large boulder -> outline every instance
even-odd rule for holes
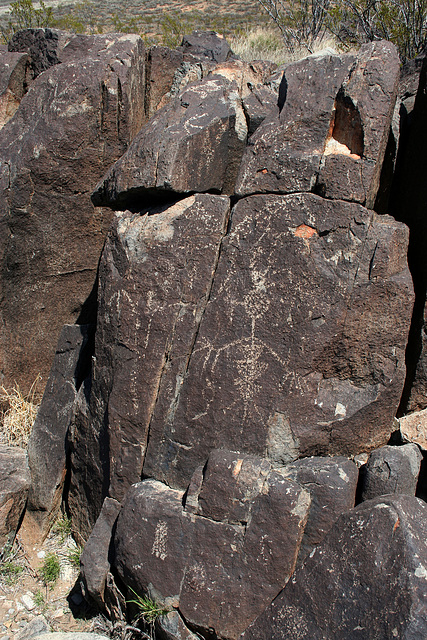
[[[404,640],[420,640],[427,636],[427,612],[426,608],[427,588],[427,505],[416,497],[400,496],[385,496],[364,503],[339,519],[322,544],[295,574],[275,601],[242,636],[242,640],[345,640],[361,638],[368,640],[396,638]]]
[[[374,205],[396,97],[399,77],[399,60],[396,50],[390,43],[380,42],[362,46],[356,58],[350,54],[340,56],[328,53],[309,57],[287,66],[283,77],[281,91],[283,105],[279,117],[270,119],[262,125],[250,139],[242,163],[236,188],[237,194],[244,195],[260,192],[274,192],[285,193],[314,191],[330,198],[340,198],[361,203],[370,208]]]
[[[117,209],[123,206],[134,206],[154,195],[172,198],[174,193],[209,192],[229,194],[233,192],[235,180],[246,141],[247,125],[236,84],[221,77],[211,76],[200,82],[191,84],[167,105],[156,113],[137,136],[124,156],[117,161],[97,187],[92,199],[96,205],[109,205]]]
[[[106,36],[74,36],[62,51],[64,61],[48,68],[33,81],[14,116],[0,132],[0,312],[1,320],[0,343],[0,377],[7,386],[16,381],[25,393],[39,372],[47,379],[61,327],[67,323],[86,322],[94,311],[89,304],[85,304],[93,288],[100,254],[111,218],[111,212],[93,208],[89,195],[104,172],[125,150],[144,120],[144,47],[141,39],[135,35],[110,34]],[[74,51],[83,47],[80,57]],[[65,48],[70,57],[65,61]]]
[[[405,377],[404,354],[412,306],[412,285],[406,261],[407,229],[389,217],[380,217],[358,205],[326,200],[309,193],[286,196],[264,195],[241,199],[232,211],[230,230],[224,240],[209,299],[187,367],[173,400],[166,400],[161,388],[151,415],[150,433],[143,471],[146,476],[158,478],[171,486],[185,488],[196,466],[206,459],[210,450],[220,446],[268,457],[276,464],[286,464],[298,458],[313,455],[351,455],[379,447],[389,440]]]
[[[310,497],[299,485],[270,468],[265,460],[228,451],[213,451],[207,463],[206,475],[199,488],[198,506],[195,510],[193,499],[189,513],[185,494],[149,479],[130,488],[117,523],[115,538],[116,566],[123,581],[139,593],[146,593],[177,610],[190,628],[212,633],[221,638],[237,638],[276,595],[292,574],[309,509]]]
[[[24,511],[31,480],[29,471],[27,455],[25,451],[21,449],[4,445],[0,445],[0,553],[6,544],[13,542],[17,529]]]

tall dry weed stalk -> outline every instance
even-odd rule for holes
[[[12,389],[7,389],[3,386],[0,387],[0,428],[0,443],[12,446],[23,448],[27,447],[28,442],[37,412],[39,404],[37,400],[37,385],[40,379],[38,375],[36,379],[33,383],[28,394],[24,396],[20,390],[19,386],[15,385]]]

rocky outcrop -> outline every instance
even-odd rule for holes
[[[383,638],[424,638],[427,632],[427,618],[425,606],[427,568],[427,505],[416,498],[393,496],[385,496],[364,503],[338,520],[323,543],[297,572],[275,601],[257,621],[242,635],[242,640],[307,640],[320,639],[337,640],[360,637],[367,640]]]
[[[1,321],[0,346],[1,378],[6,386],[18,382],[24,392],[29,387],[39,372],[47,379],[61,327],[65,323],[87,321],[89,316],[87,299],[94,285],[99,257],[111,217],[111,212],[94,208],[90,200],[90,193],[109,166],[124,152],[132,137],[141,126],[144,116],[144,49],[140,37],[120,35],[72,37],[61,53],[63,61],[48,68],[33,81],[14,116],[0,132],[1,163],[0,216],[0,307]],[[80,57],[75,51],[83,47]]]
[[[177,52],[157,47],[148,52],[145,81],[140,40],[122,36],[59,36],[39,30],[24,37],[53,46],[25,49],[32,62],[48,65],[36,76],[12,120],[3,128],[9,135],[24,126],[23,165],[31,156],[30,187],[16,168],[2,167],[9,217],[2,218],[5,232],[4,271],[16,287],[25,271],[27,288],[2,298],[7,337],[7,310],[29,291],[37,248],[51,268],[56,264],[41,244],[53,191],[43,181],[60,154],[66,168],[55,183],[55,195],[61,188],[67,220],[72,220],[78,203],[76,163],[93,181],[93,203],[117,210],[89,209],[112,222],[99,265],[95,345],[89,348],[91,366],[75,374],[79,348],[55,362],[62,382],[48,386],[30,449],[46,468],[48,461],[36,452],[51,447],[57,464],[49,471],[49,482],[33,481],[30,504],[53,512],[67,461],[65,498],[79,542],[89,539],[82,557],[82,582],[86,596],[113,616],[114,605],[146,595],[170,610],[156,625],[160,636],[175,640],[203,638],[235,640],[253,622],[247,637],[349,638],[373,620],[366,637],[410,637],[425,624],[423,572],[425,509],[412,495],[424,495],[425,466],[417,445],[384,446],[399,439],[395,420],[405,380],[405,355],[414,297],[407,261],[408,229],[388,214],[398,201],[389,183],[402,174],[405,131],[421,124],[419,100],[406,102],[407,130],[399,120],[399,100],[414,88],[400,86],[397,54],[389,43],[375,42],[348,56],[328,51],[285,66],[284,73],[271,76],[272,65],[231,60],[222,38],[193,36]],[[42,106],[44,129],[52,121],[52,142],[42,142],[23,118],[42,90],[48,104]],[[94,138],[63,141],[70,129],[56,125],[60,118],[83,128]],[[399,432],[423,446],[421,422],[405,430]],[[374,611],[377,602],[393,602],[386,623]],[[79,322],[95,314],[88,300],[79,307]],[[116,151],[122,156],[105,174],[97,172]],[[423,306],[421,277],[415,278],[418,315]],[[71,78],[79,85],[79,101],[70,102]],[[411,493],[403,499],[397,495],[366,500],[385,491]],[[41,235],[31,234],[30,218],[38,222]],[[82,68],[92,74],[86,86],[79,72]],[[152,116],[128,145],[146,115]],[[103,85],[101,104],[93,97]],[[50,85],[55,83],[52,117]],[[424,264],[419,254],[413,272]],[[367,501],[353,510],[359,496]],[[47,425],[53,416],[57,433]],[[106,227],[100,223],[98,241]]]
[[[31,480],[26,452],[17,448],[0,445],[0,552],[2,552],[4,546],[13,542],[17,530],[24,511]]]
[[[125,155],[115,164],[94,193],[93,200],[96,205],[111,205],[118,209],[125,203],[130,206],[142,198],[149,199],[155,193],[163,192],[165,196],[171,198],[171,193],[211,192],[229,194],[234,191],[234,183],[246,141],[247,125],[236,87],[225,80],[213,76],[186,89],[166,107],[158,112],[140,132]]]

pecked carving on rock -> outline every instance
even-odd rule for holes
[[[114,228],[107,241],[100,267],[100,291],[95,359],[89,405],[82,395],[83,410],[78,411],[75,424],[72,460],[73,470],[69,500],[76,521],[82,520],[87,509],[93,527],[105,494],[122,501],[131,484],[140,480],[153,409],[160,405],[172,415],[188,367],[188,363],[211,290],[222,238],[225,232],[229,213],[229,198],[200,194],[183,200],[168,208],[149,210],[140,214],[122,213],[117,216]],[[82,522],[79,529],[89,534],[88,525]]]
[[[216,447],[223,446],[270,458],[278,465],[309,455],[352,455],[387,443],[404,381],[404,353],[413,299],[411,279],[406,263],[407,230],[389,217],[379,217],[356,204],[325,200],[312,194],[283,196],[255,196],[241,200],[233,209],[229,233],[224,240],[211,294],[190,359],[187,373],[172,411],[160,393],[152,417],[143,474],[161,480],[174,487],[185,488],[195,467]]]

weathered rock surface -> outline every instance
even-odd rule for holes
[[[16,111],[27,88],[27,80],[28,56],[24,54],[14,53],[0,52],[0,128],[9,121]]]
[[[322,544],[296,573],[275,601],[242,636],[242,640],[344,640],[360,638],[367,640],[394,638],[417,640],[427,635],[427,545],[427,505],[418,499],[405,496],[385,496],[364,503],[339,519]]]
[[[185,53],[189,53],[198,57],[204,57],[211,61],[219,63],[225,62],[233,56],[230,46],[223,36],[213,31],[196,31],[189,35],[185,35],[179,49]]]
[[[117,216],[105,248],[100,268],[100,297],[93,380],[89,407],[82,394],[83,409],[77,414],[72,457],[73,470],[69,502],[76,519],[84,518],[86,500],[93,527],[105,495],[122,500],[130,485],[140,480],[150,423],[155,405],[170,420],[186,373],[194,342],[211,290],[222,238],[225,233],[229,214],[229,199],[222,196],[196,194],[164,210],[150,210],[143,214],[122,213]],[[81,530],[87,531],[86,525],[81,524]]]
[[[8,44],[8,50],[11,52],[24,52],[28,55],[29,65],[31,72],[31,79],[33,79],[49,68],[61,62],[60,56],[64,47],[74,35],[60,30],[47,28],[29,28],[18,31],[13,35]]]
[[[85,589],[85,594],[92,598],[102,610],[104,606],[104,594],[106,583],[107,575],[110,570],[110,546],[113,528],[119,514],[121,506],[116,500],[107,497],[104,501],[100,514],[97,520],[80,558],[80,569]]]
[[[34,618],[27,623],[15,636],[15,640],[31,640],[34,638],[50,632],[50,627],[46,619],[43,615],[39,615]]]
[[[90,368],[89,357],[85,353],[92,330],[86,325],[66,325],[60,335],[52,367],[42,400],[28,444],[29,465],[31,472],[31,487],[29,493],[26,517],[30,517],[38,528],[41,537],[46,537],[61,505],[63,486],[66,473],[67,435],[71,420],[78,388]]]
[[[361,469],[361,500],[369,500],[387,494],[397,493],[395,494],[415,495],[422,457],[420,450],[414,443],[401,446],[385,446],[372,452],[365,467]]]
[[[111,212],[94,208],[90,200],[90,193],[106,170],[125,150],[144,119],[144,48],[139,36],[111,35],[105,36],[76,37],[69,42],[85,44],[87,57],[55,65],[42,73],[33,81],[14,116],[0,132],[1,163],[0,168],[0,284],[1,291],[0,375],[7,386],[17,382],[25,393],[39,372],[47,379],[62,325],[76,321],[86,322],[91,311],[85,303],[93,287],[100,254],[111,217]]]
[[[164,402],[161,388],[151,417],[149,442],[144,465],[144,474],[184,490],[195,468],[206,460],[211,450],[219,446],[267,457],[278,465],[312,455],[353,455],[387,443],[404,381],[404,353],[412,304],[412,289],[405,256],[407,230],[389,217],[379,217],[356,204],[325,200],[312,194],[285,196],[255,196],[241,200],[233,209],[229,232],[224,240],[209,302],[203,316],[183,383],[178,388],[174,398]]]
[[[222,638],[236,638],[276,595],[293,571],[310,504],[310,495],[297,484],[275,471],[270,471],[265,460],[226,451],[215,451],[209,459],[206,478],[201,487],[197,512],[189,513],[183,505],[183,493],[153,480],[147,480],[131,487],[118,520],[115,538],[116,564],[121,578],[138,592],[147,592],[164,602],[172,604],[190,627],[215,633]]]
[[[93,195],[95,205],[124,206],[135,205],[136,201],[142,202],[155,193],[162,192],[166,196],[172,197],[171,193],[212,192],[228,194],[232,192],[247,136],[247,125],[236,85],[222,78],[210,77],[200,82],[189,86],[152,118],[136,137],[129,149],[111,169],[97,187]]]
[[[22,515],[24,510],[31,481],[26,451],[17,448],[4,445],[0,445],[0,550],[9,542],[13,541]]]
[[[244,195],[259,192],[287,193],[315,191],[330,198],[339,198],[373,206],[379,184],[380,173],[396,98],[399,75],[399,61],[396,50],[388,43],[380,42],[363,46],[357,56],[327,54],[308,57],[286,67],[280,93],[284,102],[279,117],[263,124],[250,139],[242,163],[236,188],[237,194]]]
[[[310,493],[311,501],[309,517],[304,532],[298,557],[298,564],[302,563],[315,547],[319,545],[340,515],[348,511],[354,507],[359,473],[356,464],[345,457],[319,457],[305,458],[285,467],[281,472],[287,477],[291,478]]]
[[[427,451],[427,409],[404,416],[399,419],[400,431],[404,442],[414,443],[418,445],[422,450]]]

